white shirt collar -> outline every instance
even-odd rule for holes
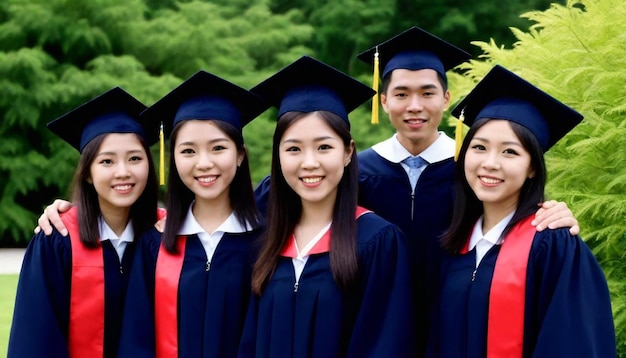
[[[420,156],[429,163],[435,163],[445,160],[454,156],[455,150],[455,141],[447,136],[444,132],[439,132],[439,135],[435,142],[428,147],[422,152],[418,154]],[[377,154],[389,161],[394,163],[398,163],[410,156],[413,156],[406,148],[402,146],[397,138],[397,133],[390,138],[374,145],[372,148]]]
[[[242,226],[234,212],[232,212],[228,218],[210,234],[214,234],[218,232],[229,233],[242,233],[253,230],[249,222],[246,226]],[[206,232],[197,221],[193,214],[192,207],[193,209],[194,202],[192,202],[189,207],[185,220],[178,231],[178,235],[189,235],[203,233]]]
[[[130,220],[119,238],[115,233],[105,221],[102,216],[98,216],[98,220],[100,239],[102,241],[110,240],[114,240],[126,242],[134,242],[134,233],[132,225],[132,220]]]
[[[118,257],[121,263],[127,243],[134,242],[134,231],[132,225],[132,220],[130,220],[119,238],[115,233],[105,221],[102,216],[98,216],[98,225],[99,229],[100,241],[104,241],[109,240],[113,246],[117,253]]]
[[[515,212],[514,211],[505,217],[486,233],[484,235],[482,230],[483,216],[480,217],[474,227],[471,235],[470,242],[468,247],[468,251],[471,251],[476,245],[479,240],[483,239],[489,242],[492,246],[500,243],[501,236],[504,230],[509,223],[513,216]]]
[[[330,229],[332,222],[327,225],[312,239],[303,247],[301,251],[298,248],[297,243],[295,243],[296,250],[298,254],[297,260],[298,259],[302,260],[305,257],[309,256],[309,253],[311,250],[321,239],[327,232]],[[295,242],[295,235],[293,238]]]

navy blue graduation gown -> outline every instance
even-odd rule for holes
[[[291,258],[281,257],[277,267],[261,297],[253,296],[247,318],[239,357],[254,357],[405,357],[413,355],[413,330],[412,326],[410,284],[405,238],[397,228],[370,212],[358,218],[357,252],[361,277],[358,285],[348,293],[343,293],[334,282],[330,268],[328,253],[310,255],[295,290],[295,274]]]
[[[424,349],[428,335],[427,331],[428,307],[432,304],[438,289],[439,270],[442,256],[439,237],[450,225],[454,201],[454,160],[450,158],[440,162],[429,164],[420,175],[414,193],[407,175],[401,164],[390,162],[370,148],[358,154],[359,172],[359,205],[366,207],[385,219],[397,225],[405,234],[409,242],[410,257],[413,274],[413,285],[415,292],[416,323],[418,328],[417,339],[422,350]]]
[[[188,235],[186,243],[185,255],[179,283],[178,302],[178,333],[179,357],[232,357],[236,355],[249,301],[251,282],[251,270],[256,256],[255,241],[261,232],[261,228],[253,231],[239,234],[226,233],[219,242],[207,272],[207,255],[197,235]],[[130,282],[119,353],[120,357],[138,358],[143,357],[154,357],[156,348],[155,337],[154,299],[156,263],[162,235],[153,228],[141,238]]]
[[[532,244],[528,265],[526,282],[523,357],[616,357],[615,335],[608,288],[602,271],[590,250],[580,238],[571,236],[566,228],[537,233]],[[480,263],[473,283],[471,279],[475,268],[475,249],[464,255],[445,256],[442,267],[442,288],[439,308],[434,312],[433,327],[429,341],[428,357],[485,357],[487,348],[487,331],[490,287],[495,265],[501,246],[497,245],[490,249]]]
[[[42,233],[35,235],[28,245],[19,278],[14,313],[9,342],[8,357],[69,357],[68,341],[72,255],[70,238],[61,236],[56,230],[48,238]],[[116,251],[109,240],[102,242],[103,251],[105,290],[104,357],[115,357],[118,345],[124,304],[135,248],[135,243],[127,243],[121,264]]]

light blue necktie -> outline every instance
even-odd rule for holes
[[[409,179],[411,184],[411,188],[414,189],[417,183],[419,177],[421,173],[424,168],[428,163],[428,162],[419,156],[414,157],[409,157],[403,160],[402,162],[409,166]]]

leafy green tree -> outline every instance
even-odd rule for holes
[[[0,3],[0,132],[3,139],[0,143],[0,213],[0,243],[15,244],[30,238],[33,225],[43,206],[56,197],[67,197],[68,187],[78,156],[72,148],[54,136],[45,127],[45,123],[113,86],[121,86],[149,105],[176,86],[185,78],[200,69],[206,69],[247,88],[262,79],[282,64],[288,63],[307,50],[302,44],[312,32],[297,10],[274,16],[262,1],[247,5],[243,1],[215,3],[196,1],[181,2],[130,0],[122,2],[115,0],[86,1],[80,0],[5,0]],[[266,132],[258,133],[259,138],[266,138],[274,129],[267,125]]]
[[[553,4],[549,10],[529,12],[522,16],[534,22],[528,31],[512,29],[517,41],[511,50],[499,45],[495,41],[474,43],[482,52],[483,61],[474,61],[463,66],[468,76],[464,78],[455,77],[457,90],[467,93],[475,81],[479,80],[496,62],[512,70],[565,103],[580,111],[585,116],[585,120],[546,154],[549,176],[547,192],[553,198],[567,202],[580,222],[583,236],[602,265],[611,289],[619,352],[621,356],[626,356],[626,265],[623,264],[626,250],[626,131],[626,61],[624,54],[626,39],[626,23],[620,20],[626,16],[626,9],[620,0],[569,0],[566,6]]]

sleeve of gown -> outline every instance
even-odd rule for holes
[[[268,174],[259,184],[254,191],[256,202],[257,207],[262,216],[265,217],[267,216],[267,204],[269,197],[270,181],[270,177]]]
[[[361,304],[356,317],[355,325],[349,347],[349,356],[356,357],[408,357],[414,355],[413,343],[415,339],[412,319],[411,286],[406,237],[394,226],[390,224],[373,233],[367,226],[359,227],[359,235],[374,235],[378,237],[367,241],[365,248],[359,250],[359,262],[363,283]]]
[[[55,231],[52,235],[47,237],[42,233],[37,234],[30,242],[26,251],[19,278],[8,348],[8,357],[69,357],[67,338],[69,316],[71,257],[71,246],[69,238],[63,237]]]
[[[616,344],[609,292],[604,274],[589,248],[579,237],[570,235],[566,228],[538,233],[533,244],[528,273],[526,321],[525,335],[531,341],[526,343],[525,349],[532,351],[532,357],[548,357],[552,356],[571,357],[616,357]]]
[[[155,273],[156,263],[160,242],[160,233],[152,229],[140,238],[129,280],[123,319],[118,356],[132,358],[155,357],[156,351],[155,334],[154,301]]]
[[[244,326],[239,347],[238,358],[251,358],[255,357],[257,330],[258,305],[259,297],[253,293],[251,293]]]

